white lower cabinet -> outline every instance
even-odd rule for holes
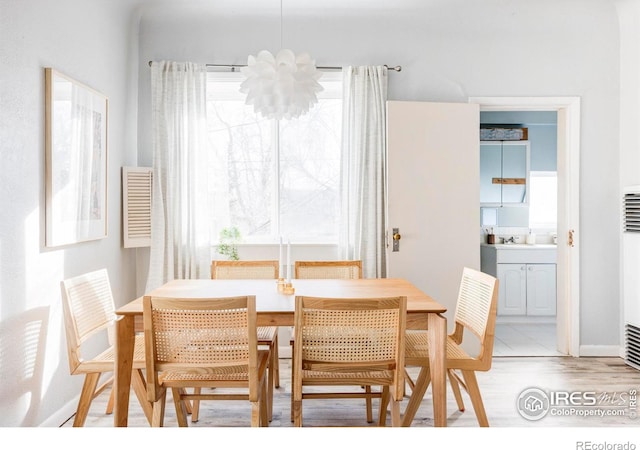
[[[497,264],[497,277],[499,281],[498,315],[526,315],[527,311],[527,293],[526,270],[526,264]]]
[[[482,244],[481,249],[481,270],[497,278],[499,282],[498,316],[556,316],[556,265],[557,249],[555,245],[507,245],[503,244],[493,245]]]
[[[498,315],[504,315],[556,316],[556,264],[497,264],[497,276],[499,283]]]

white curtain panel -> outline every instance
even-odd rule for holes
[[[208,278],[210,262],[210,202],[208,198],[208,147],[206,113],[206,66],[193,63],[161,62],[152,62],[151,68],[153,155],[152,227],[149,271],[146,292],[174,279]]]
[[[387,87],[387,69],[383,66],[348,66],[343,69],[343,118],[341,191],[342,196],[340,245],[341,257],[345,259],[361,259],[363,264],[363,276],[369,278],[386,276],[386,249],[385,244],[387,188],[386,113]]]

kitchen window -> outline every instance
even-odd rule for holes
[[[245,243],[275,243],[282,236],[293,241],[309,243],[337,243],[339,222],[340,148],[342,113],[342,73],[324,73],[320,81],[325,90],[319,94],[318,103],[306,114],[297,119],[285,120],[266,119],[253,111],[253,107],[245,104],[245,95],[238,91],[244,78],[243,74],[211,72],[208,74],[207,91],[208,134],[212,149],[211,176],[213,211],[213,235],[217,237],[222,229],[237,226]]]
[[[529,218],[530,228],[547,229],[555,230],[557,227],[557,172],[553,171],[530,171],[530,199]]]

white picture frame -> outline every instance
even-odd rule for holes
[[[46,247],[55,247],[104,238],[107,236],[107,156],[108,98],[102,94],[51,68],[45,68],[45,101],[46,193]]]

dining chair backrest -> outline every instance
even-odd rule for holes
[[[213,260],[211,266],[211,279],[277,279],[279,276],[279,262],[276,260],[243,260],[239,261],[227,260]]]
[[[296,364],[296,375],[299,368],[320,370],[338,374],[342,372],[353,372],[355,367],[360,367],[362,372],[385,371],[393,371],[394,380],[393,387],[396,398],[402,398],[404,382],[403,374],[404,366],[404,345],[406,322],[406,297],[354,299],[343,299],[321,298],[298,296],[296,299],[294,325],[296,343],[294,347]]]
[[[497,304],[498,290],[497,279],[485,273],[469,268],[464,268],[460,285],[454,318],[455,327],[451,337],[458,345],[462,342],[464,330],[471,332],[479,339],[480,347],[477,358],[479,370],[488,370],[491,366],[495,333],[495,326],[497,311]]]
[[[206,374],[208,369],[219,370],[227,367],[230,373],[242,371],[249,373],[249,398],[258,398],[257,334],[255,296],[201,299],[165,298],[145,296],[143,300],[143,308],[149,401],[157,401],[161,393],[159,377],[160,372],[176,373],[195,379],[201,374]]]
[[[82,350],[83,344],[95,336],[106,331],[110,346],[114,340],[115,307],[108,275],[106,268],[94,271],[61,281],[62,299],[69,365],[71,373],[75,372],[83,360]]]
[[[362,278],[362,262],[359,260],[340,260],[338,261],[296,261],[294,266],[295,278],[300,279],[358,279]]]

